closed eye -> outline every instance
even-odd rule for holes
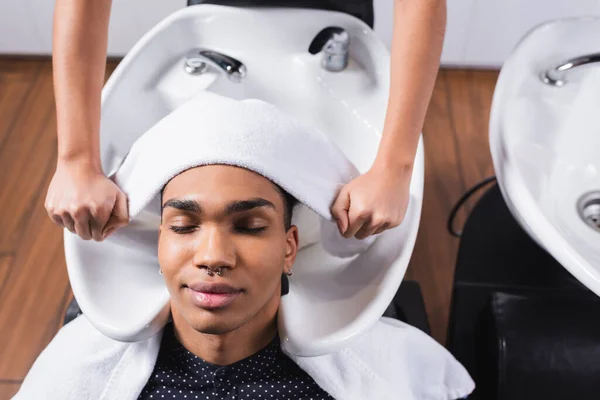
[[[177,226],[173,225],[169,227],[174,233],[181,234],[189,234],[194,232],[197,228],[197,226]],[[268,228],[266,227],[249,228],[241,226],[234,229],[239,232],[245,234],[251,234],[255,235],[263,232]]]
[[[238,232],[245,234],[257,235],[263,232],[268,228],[266,227],[248,228],[246,227],[240,226],[235,228]]]
[[[170,228],[171,231],[178,234],[188,234],[193,232],[197,227],[192,225],[188,226],[179,226],[171,225]]]

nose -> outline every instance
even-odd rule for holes
[[[193,263],[198,268],[208,268],[214,270],[220,268],[228,268],[230,269],[235,267],[235,247],[233,242],[227,233],[217,226],[212,226],[204,225],[201,229],[195,249]]]

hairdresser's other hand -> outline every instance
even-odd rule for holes
[[[379,164],[374,164],[369,171],[353,180],[343,187],[333,205],[331,211],[338,224],[339,231],[344,237],[349,238],[354,236],[358,239],[363,239],[371,235],[380,233],[388,229],[396,227],[403,221],[408,204],[410,180],[412,171],[398,172]]]
[[[107,178],[99,167],[91,166],[86,163],[70,161],[66,162],[59,162],[47,193],[45,206],[49,216],[56,224],[78,235],[85,240],[93,239],[97,241],[102,241],[115,230],[127,224],[128,219],[127,197],[114,182]]]

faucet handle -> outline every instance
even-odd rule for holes
[[[336,72],[341,71],[346,68],[348,62],[348,58],[350,39],[348,32],[344,29],[340,27],[327,27],[319,32],[313,40],[309,48],[310,54],[316,54],[322,52],[321,66],[328,71]]]
[[[324,51],[330,54],[338,54],[347,53],[349,47],[350,41],[348,33],[343,29],[339,32],[333,31],[331,37],[323,47],[323,51]]]

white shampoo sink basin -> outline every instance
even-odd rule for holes
[[[335,12],[301,9],[241,9],[211,4],[184,8],[165,19],[144,36],[121,62],[105,86],[102,104],[101,150],[103,169],[108,175],[117,169],[136,139],[179,105],[201,91],[207,90],[237,99],[254,98],[265,100],[298,117],[311,122],[331,137],[361,172],[367,171],[375,157],[383,127],[389,88],[389,53],[366,24],[352,16]],[[415,243],[421,210],[423,187],[423,148],[420,142],[410,188],[410,205],[402,225],[381,235],[367,251],[356,258],[342,259],[327,254],[319,244],[303,248],[299,253],[290,282],[290,294],[283,297],[279,318],[279,332],[285,349],[294,355],[313,356],[338,350],[377,321],[392,300],[403,278]],[[122,246],[109,240],[99,243],[82,240],[66,231],[65,245],[69,274],[75,296],[84,314],[104,334],[118,340],[127,341],[143,340],[161,330],[169,313],[169,296],[159,271],[156,254],[125,252]],[[329,26],[342,27],[350,36],[349,61],[347,68],[340,72],[330,72],[321,67],[321,54],[310,54],[307,49],[318,33]],[[186,53],[199,48],[222,53],[243,63],[247,74],[237,83],[217,68],[212,67],[200,74],[189,74],[184,67]],[[157,235],[156,219],[149,218],[146,227],[139,228],[143,234]],[[128,263],[129,256],[143,261],[147,266],[132,268]]]
[[[582,283],[600,296],[600,159],[600,56],[600,18],[579,18],[553,21],[535,28],[520,43],[502,69],[494,95],[490,123],[490,146],[495,169],[501,191],[512,213],[531,237]]]

